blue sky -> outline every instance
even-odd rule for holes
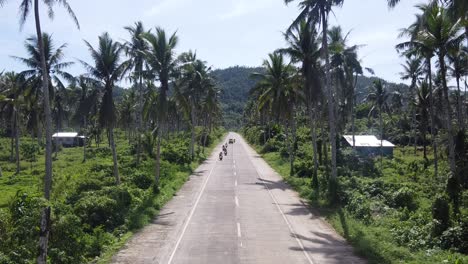
[[[197,51],[199,57],[206,61],[215,68],[223,68],[236,65],[259,66],[268,53],[285,45],[282,33],[299,13],[295,2],[287,6],[280,0],[96,0],[69,0],[81,24],[81,30],[77,29],[64,10],[58,7],[53,21],[49,20],[43,11],[43,30],[53,34],[56,46],[67,42],[66,59],[73,62],[78,58],[89,62],[89,58],[83,39],[95,45],[98,35],[106,31],[116,40],[124,40],[128,36],[123,27],[140,20],[148,27],[160,26],[171,32],[177,30],[180,41],[177,51],[182,52],[191,49]],[[391,81],[401,82],[399,73],[403,59],[399,57],[394,48],[395,44],[401,41],[398,37],[399,29],[408,25],[414,20],[415,6],[422,0],[405,0],[395,9],[389,10],[386,5],[386,0],[347,0],[342,8],[336,8],[331,19],[332,24],[341,25],[345,31],[351,30],[350,44],[364,44],[359,53],[364,66],[373,68],[378,76]],[[26,56],[23,45],[25,39],[35,32],[31,16],[21,32],[18,28],[18,0],[8,0],[6,5],[0,9],[0,69],[20,71],[25,67],[9,56]],[[69,69],[74,74],[83,73],[83,68],[78,64]]]

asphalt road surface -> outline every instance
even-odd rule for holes
[[[331,263],[366,263],[366,261],[356,256],[350,246],[323,220],[312,213],[298,196],[287,184],[283,183],[280,176],[270,168],[246,142],[237,133],[230,133],[227,138],[235,138],[236,142],[228,145],[228,153],[221,162],[217,159],[222,145],[218,146],[208,160],[199,167],[173,199],[162,209],[158,217],[149,225],[134,235],[114,258],[112,263],[170,263],[175,264],[188,263],[192,264],[201,263],[255,263],[276,264],[303,263],[308,264]]]

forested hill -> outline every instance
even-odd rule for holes
[[[221,94],[220,98],[224,117],[224,126],[229,129],[236,129],[242,127],[242,118],[244,106],[248,99],[250,89],[255,86],[256,82],[251,76],[253,72],[262,72],[263,68],[259,67],[255,68],[236,66],[230,68],[214,70],[212,73],[221,89]]]
[[[221,89],[221,97],[220,97],[223,110],[224,122],[224,126],[228,129],[237,129],[243,126],[242,119],[244,107],[249,97],[249,90],[256,85],[256,80],[251,77],[252,73],[257,72],[262,72],[264,68],[258,67],[250,67],[236,66],[223,69],[218,69],[213,71],[213,75]],[[357,86],[358,102],[363,100],[367,96],[369,89],[376,77],[367,77],[363,76],[358,78]],[[387,83],[388,92],[398,91],[403,94],[408,89],[407,85],[403,84]]]

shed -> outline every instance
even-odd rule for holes
[[[52,135],[53,142],[57,145],[60,145],[66,147],[70,147],[83,146],[85,137],[83,136],[78,136],[78,133],[74,132],[59,132]]]
[[[382,140],[382,141],[373,135],[354,135],[355,148],[357,152],[363,155],[380,155],[382,150],[383,155],[391,157],[393,156],[393,150],[395,145],[390,142],[386,140]],[[343,137],[346,142],[347,146],[353,147],[353,135],[344,135]]]

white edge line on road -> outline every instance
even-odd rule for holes
[[[241,236],[241,229],[240,224],[241,223],[237,222],[237,232],[239,239]]]
[[[267,189],[270,196],[281,214],[289,229],[292,235],[300,246],[305,256],[309,262],[311,264],[315,264],[312,260],[308,253],[307,253],[303,244],[296,234],[289,221],[285,215],[271,191],[266,184],[257,168],[253,162],[252,163],[253,167],[254,167],[259,178],[266,189]],[[247,150],[244,144],[244,148],[247,152]],[[245,142],[242,143],[246,144]]]
[[[238,184],[237,180],[235,180],[235,186],[239,185]]]
[[[208,182],[217,163],[217,162],[216,158],[213,166],[202,187],[195,203],[188,217],[181,234],[180,235],[168,261],[168,264],[170,264],[172,261],[174,257],[176,252],[189,224],[194,213],[196,209],[201,197]]]
[[[239,201],[237,196],[235,196],[235,203],[238,208],[239,206]]]

